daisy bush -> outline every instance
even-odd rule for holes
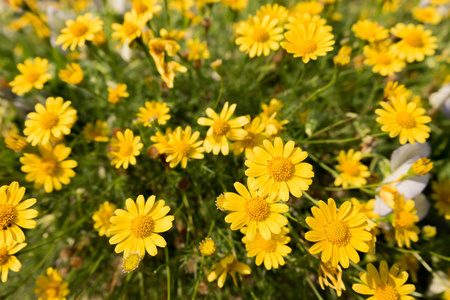
[[[0,299],[359,299],[382,300],[450,299],[450,118],[450,0],[313,0],[309,1],[229,0],[4,0],[0,6]]]

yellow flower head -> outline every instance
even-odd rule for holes
[[[352,48],[349,46],[342,46],[339,51],[337,55],[333,58],[333,60],[336,65],[340,65],[342,66],[347,65],[350,61],[350,55],[352,51]]]
[[[62,45],[62,49],[65,50],[70,47],[70,51],[74,51],[77,46],[81,47],[85,45],[86,41],[92,41],[94,38],[96,33],[102,30],[103,25],[103,21],[98,17],[92,18],[92,16],[89,12],[85,14],[77,17],[75,21],[73,20],[67,20],[65,24],[67,26],[61,30],[61,34],[57,37],[56,42],[57,45]]]
[[[388,265],[386,261],[381,261],[379,271],[370,262],[367,266],[367,273],[360,273],[360,279],[364,284],[357,283],[353,284],[352,289],[356,292],[363,295],[373,295],[369,298],[380,299],[392,299],[411,300],[415,298],[408,296],[406,296],[415,291],[415,286],[412,284],[405,284],[409,276],[407,272],[405,271],[400,272],[399,267],[395,264],[389,269]]]
[[[265,129],[265,123],[263,123],[259,117],[255,117],[251,123],[244,124],[244,129],[246,132],[246,136],[241,140],[235,142],[230,145],[230,150],[232,150],[235,155],[240,155],[243,151],[247,155],[253,152],[253,148],[257,146],[263,146],[263,141],[269,137],[268,133],[263,132]]]
[[[17,134],[13,133],[5,137],[5,141],[6,147],[17,152],[21,152],[27,145],[27,142],[25,138]]]
[[[116,253],[124,252],[124,258],[132,252],[136,253],[143,258],[146,252],[153,256],[157,255],[157,246],[162,248],[166,247],[167,243],[159,233],[165,232],[172,228],[174,217],[166,215],[170,211],[170,207],[165,206],[165,200],[159,200],[155,202],[156,197],[152,195],[145,201],[144,195],[138,195],[136,202],[129,198],[126,201],[126,210],[117,209],[114,216],[110,219],[112,225],[109,231],[112,236],[109,241],[111,245],[117,244],[115,248]]]
[[[28,199],[22,202],[21,201],[25,193],[25,187],[19,187],[18,182],[13,182],[9,185],[4,185],[0,187],[0,248],[4,245],[8,246],[15,242],[21,243],[25,240],[25,236],[21,228],[25,228],[30,229],[36,227],[36,223],[33,219],[39,214],[35,209],[28,209],[36,203],[36,198]]]
[[[349,259],[355,263],[359,263],[360,259],[356,250],[363,252],[369,252],[369,245],[366,243],[372,239],[372,235],[367,229],[367,218],[365,214],[359,212],[357,208],[353,207],[350,201],[345,201],[337,211],[335,200],[328,198],[328,205],[322,200],[319,201],[319,207],[314,206],[311,210],[314,217],[306,217],[306,223],[313,229],[306,233],[305,237],[308,241],[316,243],[308,250],[312,254],[317,254],[322,252],[321,259],[323,263],[331,262],[333,267],[337,267],[339,263],[345,268],[349,268]]]
[[[406,201],[403,194],[399,194],[401,195],[396,199],[394,209],[394,219],[392,225],[395,229],[395,238],[397,242],[398,247],[402,248],[405,244],[407,248],[410,248],[411,241],[416,242],[418,241],[418,234],[420,230],[415,224],[420,220],[417,214],[417,210],[415,208],[415,204],[414,200],[410,199]]]
[[[412,174],[417,175],[424,175],[429,173],[433,167],[433,163],[429,158],[423,157],[425,158],[421,158],[414,162],[411,168],[412,172]]]
[[[161,67],[165,60],[165,54],[166,52],[169,56],[173,56],[179,51],[180,47],[174,40],[169,40],[158,38],[154,38],[149,41],[149,45],[150,53],[154,60],[156,65]]]
[[[108,87],[107,89],[108,93],[108,97],[107,101],[112,104],[114,104],[118,103],[121,99],[122,98],[128,98],[130,93],[126,92],[127,88],[127,86],[126,84],[118,83],[115,88]]]
[[[59,144],[55,146],[47,145],[39,145],[40,156],[29,153],[24,153],[20,160],[23,165],[21,168],[22,172],[28,173],[25,178],[28,182],[34,182],[34,187],[37,189],[44,185],[44,189],[47,193],[51,193],[54,190],[62,190],[62,184],[66,185],[70,183],[70,178],[75,176],[75,172],[71,170],[77,166],[77,162],[74,160],[64,160],[71,154],[71,148],[67,147],[63,144]]]
[[[332,31],[332,27],[328,25],[326,25],[327,21],[326,19],[322,18],[318,15],[314,15],[301,13],[296,13],[291,15],[288,19],[288,23],[284,26],[287,30],[291,30],[293,28],[298,26],[298,24],[303,24],[304,28],[309,28],[310,24],[315,24],[316,28],[323,27],[326,31],[330,32]]]
[[[157,4],[159,0],[133,0],[132,3],[132,12],[136,17],[140,19],[140,22],[144,25],[150,20],[152,19],[154,14],[156,14],[160,12],[162,8],[161,5]]]
[[[129,273],[137,269],[139,266],[141,260],[141,256],[138,253],[134,252],[130,252],[127,256],[123,258],[122,265],[122,271],[125,273]]]
[[[207,46],[207,42],[205,41],[201,42],[198,38],[194,39],[189,39],[185,42],[189,50],[188,59],[189,60],[209,59],[210,57],[210,53]]]
[[[416,61],[423,61],[426,56],[434,55],[435,50],[438,46],[436,42],[437,38],[432,35],[432,31],[424,29],[423,25],[418,25],[410,24],[406,25],[401,22],[391,29],[391,33],[395,36],[401,39],[401,40],[393,45],[393,51],[397,54],[400,59],[405,59],[409,63]]]
[[[14,272],[18,272],[21,268],[21,262],[13,255],[22,249],[28,244],[22,243],[13,242],[9,245],[3,244],[3,246],[0,245],[0,266],[1,280],[4,284],[7,280],[9,270]]]
[[[35,283],[36,287],[33,292],[39,296],[38,300],[52,300],[57,299],[66,300],[66,297],[70,292],[68,288],[68,282],[64,282],[62,277],[58,270],[51,268],[47,269],[46,275],[40,274]]]
[[[217,263],[212,266],[207,278],[208,282],[211,282],[218,279],[217,284],[219,288],[222,288],[226,280],[228,273],[232,278],[234,283],[237,287],[236,275],[236,271],[237,272],[243,275],[247,275],[251,274],[251,270],[249,266],[241,262],[237,261],[236,257],[230,254],[229,254]]]
[[[108,152],[107,156],[113,158],[110,165],[114,165],[118,170],[122,165],[124,169],[127,169],[130,164],[135,166],[136,162],[136,158],[140,153],[140,149],[143,148],[143,144],[139,141],[142,139],[138,136],[134,137],[133,133],[130,129],[126,129],[124,133],[118,131],[116,137],[111,139],[111,145],[112,151]]]
[[[271,239],[272,234],[280,234],[282,227],[288,224],[288,220],[281,214],[286,212],[290,209],[287,205],[275,202],[266,197],[260,196],[252,186],[254,182],[253,178],[248,178],[247,187],[237,181],[234,186],[238,194],[230,192],[225,193],[225,199],[224,208],[230,212],[225,218],[225,222],[231,223],[230,230],[238,230],[247,225],[246,237],[249,241],[253,241],[256,237],[257,229],[265,240]]]
[[[384,98],[389,99],[393,98],[397,99],[402,97],[409,98],[411,93],[405,86],[406,85],[399,85],[398,81],[392,82],[394,81],[389,81],[384,89]]]
[[[389,136],[393,138],[400,135],[400,144],[404,144],[408,142],[415,145],[415,142],[424,143],[429,136],[430,128],[424,124],[431,122],[431,118],[425,115],[426,111],[423,107],[417,107],[417,104],[413,102],[408,103],[406,99],[402,98],[394,101],[390,104],[385,102],[379,102],[383,109],[376,109],[375,113],[380,116],[375,120],[380,124],[382,124],[381,130],[385,132],[389,132]]]
[[[124,44],[130,45],[131,42],[140,37],[142,33],[142,29],[144,26],[147,20],[142,18],[138,17],[135,10],[125,13],[124,18],[123,24],[115,23],[111,26],[114,31],[112,34],[112,38],[116,40],[120,40],[119,45]]]
[[[278,4],[269,4],[262,6],[257,10],[256,15],[262,20],[265,16],[269,16],[270,20],[274,20],[275,19],[277,20],[277,24],[282,24],[287,20],[289,13],[286,7],[283,6]]]
[[[47,146],[53,137],[54,138],[58,139],[71,133],[71,128],[76,121],[77,111],[70,107],[72,101],[65,101],[60,97],[52,98],[54,97],[49,97],[46,101],[45,106],[40,103],[36,104],[35,107],[36,112],[29,113],[27,116],[29,120],[25,120],[25,126],[24,133],[28,142],[35,146],[40,143]]]
[[[295,141],[289,141],[284,146],[281,138],[276,137],[273,144],[267,140],[263,141],[264,148],[260,147],[255,147],[252,153],[248,154],[245,164],[248,168],[245,172],[245,175],[255,179],[252,188],[257,189],[261,197],[269,196],[270,199],[288,201],[290,194],[298,198],[302,196],[302,191],[308,190],[309,186],[312,182],[311,178],[315,175],[312,171],[312,166],[308,163],[303,162],[309,154],[295,146]]]
[[[140,112],[136,115],[139,119],[139,122],[142,122],[144,126],[148,127],[152,127],[152,123],[156,122],[160,125],[165,125],[171,117],[169,113],[170,109],[165,102],[155,101],[150,101],[152,102],[146,101],[144,107],[139,108]]]
[[[258,267],[264,262],[264,265],[267,270],[276,269],[280,266],[286,265],[285,264],[284,256],[286,256],[293,251],[289,246],[285,245],[290,242],[291,238],[285,235],[289,233],[289,229],[286,227],[282,227],[279,234],[272,234],[269,240],[264,239],[259,232],[257,232],[254,240],[250,242],[246,236],[242,237],[242,241],[245,245],[247,252],[247,257],[255,257],[256,255],[255,262]],[[241,229],[242,233],[246,234],[248,228],[246,227]]]
[[[378,73],[383,76],[391,76],[400,71],[406,66],[404,59],[400,59],[397,55],[397,52],[393,50],[393,45],[390,45],[389,42],[384,42],[378,44],[368,45],[364,46],[363,52],[365,57],[364,64],[369,66],[373,66],[371,70],[375,73]]]
[[[265,131],[269,136],[271,138],[275,137],[280,135],[281,131],[286,130],[286,126],[285,128],[284,125],[288,124],[290,120],[285,120],[279,121],[281,120],[276,119],[276,117],[278,113],[273,113],[273,115],[269,118],[265,118],[265,114],[259,114],[262,118],[262,120],[265,125]]]
[[[170,31],[169,31],[164,28],[161,28],[159,32],[162,39],[164,40],[168,40],[179,41],[183,39],[186,33],[186,30],[180,30],[174,29]]]
[[[433,226],[428,225],[424,225],[426,226],[422,227],[422,233],[426,238],[430,239],[436,236],[437,232],[437,228]]]
[[[434,25],[440,23],[442,19],[442,15],[441,14],[437,8],[433,6],[428,6],[424,7],[416,7],[412,9],[413,18],[418,21],[423,23],[432,24]]]
[[[187,72],[187,68],[178,63],[174,61],[169,61],[171,62],[165,62],[162,64],[155,63],[158,71],[161,76],[162,79],[166,84],[168,88],[173,88],[174,84],[173,84],[175,77],[175,71],[182,72],[180,73],[185,73]]]
[[[160,154],[162,153],[166,153],[166,150],[169,146],[168,140],[171,138],[172,130],[171,128],[167,128],[165,134],[165,135],[158,131],[155,133],[156,134],[149,139],[156,144],[152,145],[155,146],[158,150]]]
[[[13,92],[20,96],[30,91],[33,87],[37,89],[43,89],[44,85],[52,76],[48,72],[50,68],[49,64],[47,59],[37,57],[32,60],[30,59],[25,60],[24,64],[18,64],[17,67],[21,74],[16,76],[10,84]]]
[[[285,33],[285,37],[287,41],[281,42],[281,46],[289,53],[294,54],[294,57],[302,57],[303,63],[308,63],[311,59],[316,60],[318,56],[325,56],[329,52],[333,50],[331,46],[335,43],[333,39],[334,37],[324,26],[317,26],[312,22],[307,28],[303,24],[299,24]]]
[[[204,240],[200,242],[199,246],[199,250],[203,256],[210,256],[215,253],[216,249],[216,245],[214,241],[210,238],[205,238]]]
[[[302,1],[298,3],[297,3],[295,7],[291,9],[291,13],[294,14],[298,13],[301,14],[317,15],[321,13],[322,13],[324,7],[323,4],[322,4],[317,1]]]
[[[450,220],[450,179],[445,179],[438,182],[433,182],[432,184],[433,192],[434,192],[431,196],[432,199],[436,201],[435,205],[434,205],[438,212],[446,218],[444,219]]]
[[[222,4],[236,11],[242,11],[246,9],[248,5],[248,0],[221,0]]]
[[[342,290],[346,290],[342,277],[342,270],[341,266],[334,267],[329,263],[320,263],[319,274],[319,283],[322,289],[325,290],[325,286],[328,286],[336,291],[338,297],[342,296]]]
[[[216,198],[216,203],[215,201],[217,209],[222,210],[220,211],[225,211],[224,204],[226,200],[225,196],[223,193],[221,194]]]
[[[184,131],[181,127],[177,127],[170,137],[168,141],[168,145],[164,152],[168,154],[166,162],[170,163],[169,165],[172,169],[180,163],[182,168],[186,168],[188,159],[203,159],[204,155],[201,153],[205,150],[202,146],[203,140],[197,141],[200,135],[198,131],[194,132],[191,136],[191,128],[189,125]]]
[[[80,66],[75,63],[70,64],[72,65],[66,65],[67,70],[60,70],[59,75],[60,79],[65,82],[68,83],[77,85],[83,81],[83,73]]]
[[[207,136],[204,141],[204,148],[207,153],[213,152],[214,155],[218,155],[221,151],[223,155],[228,155],[229,151],[228,139],[233,140],[241,140],[246,136],[247,132],[241,127],[247,124],[250,121],[244,116],[239,117],[229,120],[233,114],[236,108],[236,103],[229,106],[228,102],[226,102],[219,116],[212,108],[206,108],[206,113],[209,118],[202,117],[197,120],[198,124],[204,126],[211,126],[207,132]]]
[[[95,124],[89,123],[86,124],[83,129],[83,133],[85,137],[88,142],[94,141],[99,142],[105,142],[109,141],[109,138],[110,130],[108,126],[106,121],[96,120]]]
[[[358,211],[366,215],[368,224],[368,230],[370,230],[376,227],[378,225],[371,219],[377,219],[381,217],[376,213],[374,211],[375,200],[373,199],[370,200],[364,203],[362,203],[358,200],[355,198],[351,198],[352,205],[356,208],[360,210]]]
[[[337,187],[342,185],[345,189],[351,185],[358,187],[364,186],[367,182],[366,178],[370,176],[370,172],[368,171],[368,167],[360,163],[362,156],[361,152],[351,149],[346,153],[345,151],[341,150],[338,157],[338,163],[337,170],[340,172],[339,177],[336,178],[334,183]]]
[[[360,20],[352,26],[352,30],[355,34],[355,36],[367,41],[371,43],[382,40],[386,39],[389,35],[389,30],[388,30],[381,26],[377,22],[373,22],[369,20]]]
[[[271,19],[269,15],[267,15],[263,18],[256,16],[250,16],[249,20],[240,22],[236,30],[238,36],[235,41],[236,45],[240,45],[239,50],[248,53],[249,57],[262,56],[260,55],[268,56],[271,50],[275,51],[279,49],[279,41],[283,39],[283,27],[277,26],[278,22],[278,19]]]
[[[272,98],[269,103],[268,105],[264,103],[261,105],[261,107],[263,111],[261,114],[261,118],[264,120],[269,118],[275,113],[280,114],[280,112],[284,105],[283,104],[281,101],[275,98]]]
[[[109,237],[112,235],[108,232],[111,226],[110,218],[114,215],[114,211],[117,209],[116,205],[107,201],[103,202],[105,203],[100,204],[99,209],[93,214],[92,218],[95,223],[94,226],[95,229],[99,229],[99,236],[104,236]]]

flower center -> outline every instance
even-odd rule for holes
[[[421,34],[417,32],[413,32],[415,33],[411,33],[403,38],[404,42],[413,47],[423,47],[424,44],[423,41]]]
[[[214,134],[217,135],[225,135],[230,129],[230,127],[227,121],[220,119],[216,120],[215,119],[213,126],[212,124]]]
[[[151,43],[150,47],[152,51],[153,52],[157,54],[162,54],[165,50],[165,43],[160,41],[155,42]]]
[[[299,52],[305,54],[309,54],[315,52],[317,48],[317,44],[314,40],[308,39],[304,40],[303,40],[301,45],[298,47]]]
[[[137,14],[141,14],[145,13],[148,9],[148,6],[146,5],[141,1],[137,1],[133,3],[133,7]]]
[[[176,145],[175,150],[175,151],[183,156],[188,156],[191,150],[191,146],[188,142],[184,141],[181,141]]]
[[[414,226],[415,220],[414,215],[410,213],[405,211],[400,211],[402,212],[399,212],[396,218],[396,225],[401,228],[406,229],[410,228]]]
[[[416,123],[414,118],[410,113],[406,112],[401,112],[397,114],[396,121],[399,126],[409,129],[415,127]]]
[[[249,148],[255,144],[256,142],[256,136],[255,134],[251,132],[247,132],[247,134],[244,138],[241,143],[245,148]]]
[[[350,242],[351,234],[348,227],[347,223],[339,220],[335,220],[327,226],[325,228],[325,233],[327,240],[331,243],[340,247],[344,247],[345,246]]]
[[[374,295],[377,300],[397,300],[398,298],[398,294],[397,290],[393,287],[389,285],[383,285],[385,284],[378,286],[375,291]]]
[[[392,63],[392,59],[390,55],[388,53],[384,52],[380,52],[379,54],[378,52],[377,60],[378,64],[383,65],[390,65]]]
[[[16,213],[14,208],[12,204],[6,203],[0,203],[0,230],[7,230],[12,224],[13,219],[16,217]]]
[[[145,238],[149,236],[150,236],[154,229],[155,224],[153,220],[150,216],[146,215],[140,215],[133,220],[131,224],[131,230],[135,237],[140,238]]]
[[[127,157],[132,155],[133,151],[133,145],[127,144],[123,145],[122,144],[119,153],[121,157]]]
[[[34,83],[35,82],[39,79],[40,75],[40,73],[38,72],[33,71],[29,71],[29,72],[25,74],[25,80],[30,83]]]
[[[0,248],[0,266],[4,265],[8,262],[9,258],[9,255],[6,247],[2,247],[4,248]]]
[[[288,159],[284,157],[276,157],[271,160],[268,164],[267,168],[270,175],[274,180],[278,182],[287,181],[292,177],[294,169],[292,162]]]
[[[46,112],[40,117],[39,122],[41,127],[46,130],[49,130],[53,128],[58,124],[59,120],[59,116],[56,114],[52,112]]]
[[[50,288],[49,286],[45,291],[46,296],[47,294],[48,299],[52,299],[57,297],[59,294],[59,286],[51,286],[50,284]]]
[[[40,167],[41,172],[45,174],[46,175],[53,175],[56,171],[58,167],[58,163],[56,159],[43,159],[41,162],[39,167]]]
[[[259,43],[263,43],[267,42],[270,38],[270,34],[269,33],[266,29],[262,28],[257,28],[253,31],[253,35],[252,36],[254,41]]]
[[[129,37],[134,34],[139,30],[139,28],[136,24],[131,22],[125,21],[123,24],[123,30],[125,34],[125,36]]]
[[[347,174],[347,175],[355,177],[356,176],[358,176],[359,172],[358,163],[353,161],[347,161],[343,163],[342,164],[340,167],[343,173]]]
[[[248,215],[249,216],[251,220],[259,222],[266,220],[270,214],[270,208],[268,204],[264,199],[257,197],[253,197],[246,201],[244,210],[247,216]]]
[[[81,22],[75,22],[69,27],[71,34],[75,37],[80,37],[84,35],[89,29],[86,25]]]
[[[263,247],[262,247],[264,251],[268,253],[272,253],[276,252],[277,244],[277,242],[273,240],[267,240],[266,242],[265,240]]]

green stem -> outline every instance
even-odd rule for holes
[[[307,282],[312,289],[317,298],[317,299],[322,300],[323,300],[323,299],[312,282],[311,281],[307,275],[305,278]]]
[[[220,88],[218,96],[214,103],[212,107],[212,109],[215,109],[219,103],[221,99],[223,92],[224,86],[224,82],[222,76],[220,76]]]
[[[288,99],[287,103],[290,103],[295,93],[295,91],[298,86],[302,81],[305,73],[306,68],[306,64],[303,64],[303,70],[302,68],[301,74],[298,80],[294,86],[291,91],[291,93]]]
[[[360,117],[358,116],[360,115],[356,115],[356,116],[343,120],[337,122],[321,129],[315,132],[310,138],[311,138],[315,137],[332,129],[339,126],[339,125],[344,124],[350,121],[352,121]]]
[[[170,274],[169,257],[168,249],[169,248],[165,247],[165,252],[166,266],[167,284],[167,300],[169,300],[171,299],[170,294],[170,290],[171,286],[170,281]]]
[[[215,219],[213,220],[208,232],[207,237],[211,237],[210,236],[215,225]]]
[[[356,141],[363,139],[367,137],[377,137],[384,136],[388,134],[387,132],[380,132],[382,133],[370,134],[362,136],[344,139],[337,139],[317,140],[301,140],[296,143],[300,144],[325,144],[342,143],[346,143]]]
[[[314,203],[314,205],[318,206],[318,201],[311,197],[307,192],[304,191],[302,192],[303,196],[304,196],[313,203]]]

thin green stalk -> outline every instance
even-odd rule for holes
[[[139,38],[138,37],[137,42],[141,48],[142,48],[144,52],[146,57],[152,67],[154,64],[154,62],[149,52],[142,39],[143,38]]]
[[[220,88],[218,96],[214,103],[212,107],[212,109],[215,109],[219,103],[221,99],[223,92],[224,86],[224,82],[222,76],[220,76]]]
[[[164,6],[165,12],[167,23],[167,27],[170,32],[171,27],[170,16],[168,5],[168,0],[164,0]]]
[[[312,282],[311,281],[307,275],[305,278],[307,282],[312,289],[317,298],[317,299],[322,300],[323,300],[323,299]]]
[[[291,91],[291,93],[289,97],[287,102],[290,103],[295,93],[296,88],[297,88],[302,81],[305,73],[306,68],[306,64],[303,64],[303,66],[300,77],[299,78],[294,86]]]
[[[416,252],[415,252],[411,254],[416,257],[416,258],[428,272],[429,272],[445,286],[448,287],[449,285],[447,281],[445,280],[435,272],[427,262]]]
[[[165,247],[165,251],[166,267],[167,285],[167,300],[170,300],[171,298],[170,287],[171,289],[170,278],[170,273],[169,258],[168,247]]]
[[[317,131],[312,135],[308,138],[310,139],[328,131],[331,129],[332,129],[348,122],[356,119],[359,118],[359,114],[355,116],[347,119],[341,120],[339,121],[323,128]]]
[[[370,134],[366,135],[357,137],[342,139],[337,139],[317,140],[301,140],[296,143],[300,144],[327,144],[342,143],[346,143],[356,141],[363,139],[367,137],[377,137],[384,136],[388,134],[387,132],[380,132],[382,133]]]
[[[207,237],[211,237],[210,236],[215,225],[215,219],[214,219],[211,224],[208,232]]]
[[[311,197],[307,192],[303,191],[302,194],[315,205],[318,206],[318,201]]]

